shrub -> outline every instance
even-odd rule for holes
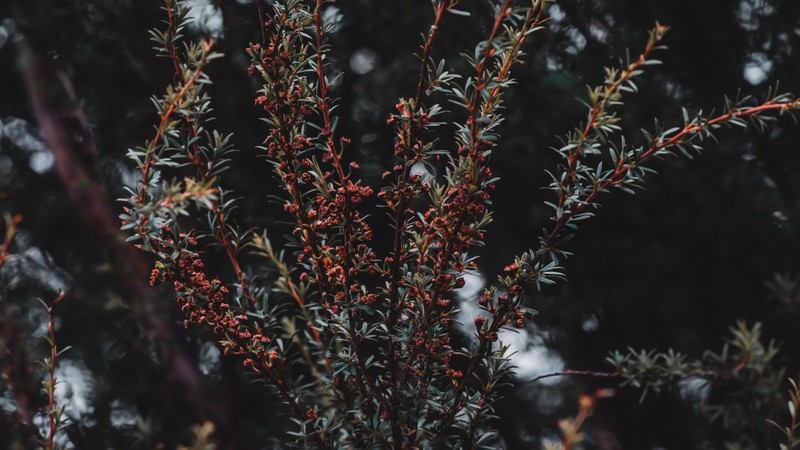
[[[15,55],[24,88],[3,91],[16,116],[26,91],[42,140],[18,117],[0,119],[0,206],[21,216],[8,214],[0,250],[0,410],[0,447],[157,448],[190,448],[250,448],[283,431],[300,447],[487,447],[614,448],[615,434],[628,447],[685,446],[685,441],[736,448],[793,447],[799,394],[793,381],[788,405],[781,386],[798,362],[767,337],[780,336],[791,344],[798,296],[797,279],[789,273],[766,283],[779,302],[761,305],[732,304],[723,291],[742,299],[771,269],[791,265],[791,233],[751,239],[752,217],[768,223],[769,215],[736,216],[735,205],[761,208],[781,191],[791,203],[790,155],[765,154],[737,168],[780,162],[761,187],[748,185],[760,172],[746,173],[744,187],[705,211],[695,181],[729,184],[734,158],[710,155],[688,170],[686,177],[661,176],[654,191],[672,191],[677,207],[640,199],[676,218],[631,227],[605,192],[640,190],[656,156],[696,156],[705,139],[724,125],[764,127],[773,116],[796,110],[797,102],[784,95],[727,101],[719,114],[680,112],[688,97],[660,78],[657,84],[675,95],[675,116],[640,134],[630,132],[645,103],[660,94],[640,72],[653,63],[666,28],[656,25],[638,58],[624,60],[584,97],[588,116],[550,152],[528,152],[550,176],[549,190],[531,193],[541,182],[508,183],[508,164],[524,172],[518,147],[537,148],[520,122],[535,124],[535,142],[553,133],[541,124],[576,115],[569,104],[553,104],[551,88],[530,89],[529,74],[572,80],[580,70],[559,59],[558,36],[570,36],[582,58],[600,62],[599,46],[625,34],[624,15],[637,16],[632,5],[599,7],[610,14],[584,22],[570,1],[548,10],[544,3],[437,1],[412,76],[384,53],[386,41],[430,10],[407,5],[323,4],[307,1],[255,2],[261,29],[246,31],[243,2],[220,2],[226,25],[222,41],[202,41],[186,10],[203,2],[165,2],[166,29],[153,31],[163,62],[135,51],[147,42],[133,24],[152,21],[148,7],[98,1],[59,5],[12,2],[0,8],[15,19],[0,22],[0,58]],[[370,92],[349,98],[354,72],[339,78],[340,53],[359,26],[374,30],[380,16],[348,26],[349,18],[406,9],[414,13],[394,20],[374,42],[356,44],[376,49],[410,97],[378,108],[395,139],[368,141],[357,111]],[[101,177],[124,178],[128,173],[109,151],[138,133],[140,86],[173,71],[173,85],[155,101],[159,116],[154,138],[130,153],[140,178],[127,183],[125,229],[142,253],[123,243]],[[629,349],[609,354],[607,370],[560,369],[526,380],[530,363],[512,350],[532,332],[539,341],[546,329],[571,367],[598,367],[607,348],[675,345],[684,352]],[[790,56],[792,35],[777,30],[763,38],[751,32],[739,53],[763,69]],[[536,246],[514,258],[496,233],[545,195],[531,216],[550,218],[542,232],[513,232]],[[600,417],[592,418],[600,400],[615,393],[607,387],[579,395],[575,415],[555,423],[554,417],[571,416],[568,405],[553,409],[553,397],[620,381],[620,399],[601,404]],[[753,26],[754,9],[791,11],[792,6],[745,0],[738,3],[736,26]],[[674,340],[714,334],[740,314],[749,319],[732,327],[719,351],[701,351],[708,342]],[[663,394],[667,391],[715,423],[702,430],[688,423]],[[672,298],[652,280],[683,290],[724,288],[702,303]],[[729,220],[740,233],[736,242],[700,232],[694,214],[707,216],[709,228]],[[691,17],[679,2],[670,6],[682,23],[737,10],[693,5]],[[682,227],[669,259],[639,243],[675,230]],[[242,401],[241,373],[266,387],[267,401]],[[357,87],[381,85],[386,68],[355,76]],[[466,58],[436,58],[475,39],[483,41]],[[272,202],[263,201],[261,176],[269,167],[275,172]],[[500,278],[485,291],[472,288],[498,262]],[[708,31],[692,48],[701,59],[716,47]],[[595,330],[581,333],[578,309],[596,314]],[[608,207],[596,222],[576,235],[576,224],[597,212],[601,201]],[[569,250],[582,257],[569,260],[570,285],[541,289],[563,278]],[[744,260],[712,266],[704,255],[733,254]],[[558,290],[560,297],[605,297],[601,304],[550,300]],[[256,84],[255,105],[244,109],[236,100]],[[156,294],[174,290],[179,304],[153,302]],[[612,16],[620,34],[591,41],[596,31],[609,30]],[[232,50],[245,35],[261,37],[244,52]],[[207,365],[216,343],[232,357]],[[634,80],[649,92],[627,106]],[[525,58],[547,63],[525,73],[517,64]],[[150,254],[156,260],[149,290],[144,265]],[[623,406],[641,395],[647,414]],[[223,46],[235,71],[214,59]],[[484,23],[483,38],[476,38],[466,24]],[[632,322],[647,328],[646,338],[629,333]],[[529,91],[536,91],[535,106],[523,111]],[[670,31],[667,38],[678,45],[688,36]],[[769,142],[779,142],[780,126],[769,129]],[[619,302],[634,291],[641,306]],[[34,307],[37,294],[57,306]],[[382,178],[375,162],[392,160]],[[488,13],[471,19],[458,7]],[[264,145],[250,151],[255,129]],[[244,54],[252,58],[248,83],[245,76]],[[579,34],[584,33],[589,51],[580,52]],[[714,236],[715,246],[702,247],[703,236]],[[388,157],[363,153],[382,146]],[[268,125],[246,120],[255,111]],[[553,376],[564,382],[554,386],[541,381]],[[691,92],[692,101],[706,102],[701,92]],[[566,341],[589,360],[563,348]],[[602,424],[611,414],[621,427]],[[64,343],[77,347],[61,356]],[[590,1],[578,9],[597,10]]]
[[[417,93],[399,101],[386,122],[394,129],[396,163],[385,171],[380,185],[369,186],[360,179],[360,164],[347,153],[352,143],[337,126],[336,101],[326,67],[330,26],[322,18],[325,1],[274,1],[270,15],[260,9],[264,41],[250,45],[248,73],[263,83],[254,101],[263,111],[265,139],[259,150],[282,189],[273,199],[281,204],[292,231],[284,237],[287,251],[277,251],[265,230],[236,223],[237,195],[223,187],[235,152],[228,135],[211,128],[212,110],[206,68],[217,56],[213,40],[186,40],[187,6],[166,0],[166,29],[151,32],[159,53],[169,59],[175,70],[174,82],[154,102],[160,118],[153,137],[127,154],[140,168],[141,178],[130,189],[122,220],[133,244],[157,258],[149,282],[171,284],[187,325],[210,327],[226,354],[233,355],[284,402],[297,425],[289,434],[308,448],[493,448],[493,405],[514,371],[499,334],[505,329],[522,328],[537,315],[526,300],[526,291],[566,278],[561,263],[569,254],[566,246],[582,220],[592,218],[602,196],[616,189],[632,194],[643,186],[651,160],[671,155],[693,157],[721,127],[765,127],[777,116],[797,112],[800,101],[780,93],[758,103],[747,97],[728,100],[719,114],[683,114],[683,123],[673,127],[657,122],[638,145],[630,144],[617,112],[625,95],[636,91],[635,78],[650,65],[668,28],[657,23],[641,53],[618,68],[606,68],[604,84],[588,89],[586,120],[561,139],[559,166],[549,171],[552,215],[535,246],[509,261],[497,283],[470,300],[480,307],[471,336],[458,332],[456,292],[476,265],[475,248],[481,246],[491,218],[491,195],[498,180],[491,171],[492,154],[501,148],[502,95],[513,82],[512,69],[523,57],[526,41],[546,24],[545,1],[492,3],[493,20],[486,37],[464,56],[471,72],[458,75],[430,57],[440,29],[459,11],[459,0],[435,0],[433,24],[422,42]],[[618,372],[629,383],[650,357],[635,362],[635,353],[613,357]],[[380,256],[372,249],[373,227],[392,226],[390,251]],[[226,281],[206,268],[210,259],[225,259],[234,278]],[[270,287],[252,281],[270,269],[275,275]],[[376,202],[384,214],[367,217]]]

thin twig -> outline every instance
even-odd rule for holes
[[[612,372],[601,372],[586,370],[579,370],[565,369],[562,371],[551,372],[539,375],[528,381],[525,383],[535,383],[541,380],[554,377],[571,376],[587,376],[597,378],[605,378],[618,377],[619,374]]]
[[[49,337],[48,342],[50,346],[50,356],[47,362],[48,374],[47,388],[48,396],[48,408],[49,428],[47,444],[47,450],[53,450],[56,435],[58,431],[60,419],[56,421],[56,412],[55,393],[57,381],[55,374],[56,362],[59,353],[57,347],[55,332],[55,324],[54,307],[65,297],[65,292],[61,291],[51,305],[47,308],[48,318],[48,328]]]

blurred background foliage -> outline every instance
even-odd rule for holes
[[[126,247],[116,229],[123,188],[134,176],[124,153],[150,135],[156,116],[148,98],[163,91],[173,72],[168,60],[155,58],[146,32],[163,21],[158,1],[118,0],[0,1],[0,210],[24,217],[11,248],[14,254],[0,273],[3,385],[0,389],[0,448],[24,448],[42,423],[38,376],[29,365],[44,354],[45,313],[34,298],[53,299],[60,288],[68,294],[57,310],[59,346],[73,346],[59,362],[60,398],[71,420],[64,437],[77,449],[173,448],[190,443],[193,426],[211,420],[220,449],[282,449],[282,431],[288,420],[279,406],[234,363],[225,360],[204,330],[185,330],[169,291],[146,286],[149,261]],[[721,348],[728,328],[738,320],[763,323],[762,335],[783,345],[774,360],[789,376],[800,371],[800,298],[796,288],[800,265],[800,128],[786,118],[764,132],[729,130],[698,159],[657,162],[658,174],[636,198],[616,193],[607,197],[596,219],[584,225],[570,246],[575,256],[565,262],[570,281],[532,296],[541,317],[514,340],[520,381],[499,406],[501,436],[507,448],[539,448],[543,437],[556,437],[558,419],[575,413],[577,395],[615,384],[611,379],[548,379],[547,383],[524,383],[537,374],[561,368],[611,370],[604,360],[609,351],[626,347],[674,349],[696,358]],[[519,83],[508,93],[502,146],[494,161],[499,177],[494,220],[479,267],[490,281],[520,249],[531,247],[547,215],[544,170],[557,164],[556,139],[584,119],[585,85],[602,82],[602,66],[617,66],[628,47],[635,56],[655,20],[672,27],[665,41],[670,49],[655,56],[665,62],[639,78],[639,94],[628,96],[622,115],[629,137],[652,125],[653,117],[678,124],[681,110],[720,110],[724,94],[764,97],[771,86],[800,95],[800,2],[760,0],[561,0],[549,10],[553,21],[527,45],[527,63],[514,72]],[[337,23],[332,57],[341,124],[355,144],[350,157],[361,162],[367,182],[377,184],[383,168],[391,162],[392,134],[384,121],[398,99],[415,92],[417,63],[413,55],[432,16],[428,0],[383,1],[353,0],[328,6],[325,19]],[[281,229],[280,213],[265,200],[272,187],[269,169],[253,150],[266,135],[253,100],[256,87],[246,73],[245,45],[260,38],[254,6],[247,0],[193,0],[198,26],[189,32],[218,39],[225,58],[209,68],[218,130],[234,133],[239,156],[225,183],[240,196],[239,222]],[[737,393],[734,385],[683,383],[639,401],[641,392],[627,387],[602,402],[587,426],[587,449],[719,449],[734,438],[721,420],[710,423],[699,405],[704,398]],[[448,16],[435,54],[456,71],[465,67],[458,54],[477,42],[490,17],[485,2],[463,0],[473,17]],[[48,120],[56,120],[65,138],[60,147],[44,145]],[[269,283],[270,275],[250,273],[258,282]],[[380,252],[388,247],[379,234],[374,244]],[[476,290],[484,280],[476,276],[467,288]],[[380,213],[372,218],[384,230]]]

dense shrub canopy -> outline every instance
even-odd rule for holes
[[[95,0],[83,2],[11,2],[1,6],[0,51],[0,209],[23,217],[1,280],[3,342],[19,356],[3,355],[4,367],[22,367],[44,354],[45,346],[35,347],[47,318],[33,298],[53,299],[60,288],[68,292],[56,311],[58,345],[73,347],[58,362],[69,423],[64,431],[75,448],[172,448],[189,440],[192,424],[214,421],[219,448],[262,448],[284,442],[290,416],[236,360],[222,358],[211,334],[200,327],[185,330],[169,286],[152,290],[146,283],[152,261],[121,244],[115,218],[134,176],[124,154],[151,135],[155,116],[148,98],[174,79],[171,61],[154,57],[147,31],[165,20],[157,2]],[[726,130],[696,159],[668,158],[653,165],[659,172],[635,198],[615,191],[567,247],[569,283],[544,288],[527,300],[541,315],[516,337],[517,381],[497,406],[499,436],[508,448],[528,448],[557,435],[559,418],[575,415],[577,395],[620,384],[617,379],[570,377],[525,384],[536,375],[565,368],[609,371],[607,352],[628,347],[677,351],[699,359],[707,349],[719,353],[737,319],[760,323],[765,345],[772,338],[782,344],[774,365],[794,376],[800,368],[793,342],[797,342],[798,208],[798,128],[784,118],[763,131]],[[558,165],[559,139],[585,117],[586,86],[602,83],[602,66],[619,66],[625,48],[638,55],[655,20],[672,27],[664,41],[669,50],[656,56],[665,63],[637,78],[638,93],[626,96],[622,119],[628,129],[653,129],[653,117],[670,124],[683,122],[681,106],[691,115],[723,106],[723,94],[734,96],[738,90],[762,100],[779,80],[781,92],[800,92],[800,4],[759,0],[720,2],[578,2],[564,0],[547,10],[552,22],[525,45],[525,64],[515,68],[516,85],[509,87],[500,131],[502,148],[492,156],[493,173],[501,178],[492,194],[494,215],[475,275],[466,284],[477,293],[523,249],[535,246],[551,210],[543,204],[553,193],[538,189],[551,181],[543,170]],[[433,18],[428,1],[380,2],[358,1],[326,6],[324,16],[333,27],[329,68],[340,75],[330,90],[340,101],[336,112],[351,143],[346,158],[359,161],[364,183],[380,188],[382,171],[393,163],[394,130],[385,123],[400,97],[414,96],[419,66],[413,55]],[[279,188],[255,149],[264,139],[263,111],[251,101],[261,84],[248,76],[248,43],[261,41],[256,8],[248,2],[194,2],[198,21],[185,31],[189,38],[214,37],[222,58],[208,66],[215,129],[234,133],[231,142],[239,151],[223,181],[241,198],[234,214],[238,222],[269,228],[273,240],[290,231],[281,208],[263,200]],[[721,381],[709,392],[688,381],[649,395],[640,406],[641,391],[627,386],[599,404],[586,430],[596,448],[715,448],[736,437],[717,420],[710,427],[700,401],[718,405],[739,391]],[[491,11],[481,2],[463,2],[472,17],[446,15],[433,54],[459,73],[469,69],[458,53],[472,48],[491,28]],[[37,135],[44,113],[68,118],[71,146],[49,149]],[[31,436],[5,395],[0,442],[11,442]],[[380,256],[392,249],[388,227],[379,226],[371,244]],[[35,377],[28,377],[29,412],[43,409]],[[271,286],[272,274],[250,280],[257,289]],[[229,271],[222,258],[205,262],[221,273]],[[30,86],[47,100],[39,111]],[[786,419],[780,409],[770,417]],[[80,134],[87,123],[92,135]]]

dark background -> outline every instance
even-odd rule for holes
[[[13,250],[18,254],[3,270],[1,323],[9,350],[19,350],[23,362],[43,355],[43,312],[33,298],[52,299],[59,287],[69,294],[58,308],[58,345],[74,347],[62,357],[62,392],[72,421],[66,434],[77,449],[173,448],[188,437],[191,424],[214,420],[221,449],[279,448],[288,417],[235,363],[221,358],[203,330],[184,331],[169,292],[145,286],[149,261],[128,249],[114,230],[123,188],[134,172],[124,153],[149,137],[157,117],[148,98],[161,93],[171,79],[171,64],[153,54],[146,30],[163,25],[159,2],[126,0],[40,1],[0,1],[0,210],[24,216]],[[800,369],[798,310],[774,300],[763,283],[777,273],[800,274],[798,223],[800,216],[800,129],[784,117],[765,132],[727,130],[696,160],[673,159],[654,163],[660,174],[649,178],[646,191],[634,197],[617,192],[606,197],[596,219],[584,224],[569,248],[575,255],[565,263],[570,280],[534,296],[532,306],[540,311],[535,339],[574,369],[609,370],[603,361],[608,351],[625,348],[673,348],[699,358],[705,349],[719,350],[728,327],[738,319],[763,323],[766,336],[783,343],[779,361],[793,375]],[[547,217],[544,170],[559,162],[549,147],[584,118],[584,87],[602,82],[602,66],[618,66],[626,47],[636,56],[656,20],[672,27],[664,42],[670,49],[655,56],[665,62],[639,78],[640,94],[628,96],[622,115],[628,136],[636,142],[639,128],[651,128],[654,118],[678,124],[682,105],[691,112],[717,110],[738,91],[762,100],[778,81],[781,91],[800,92],[800,2],[756,0],[563,1],[552,14],[554,21],[528,44],[526,63],[514,72],[519,83],[509,91],[502,143],[494,162],[499,177],[494,218],[479,267],[489,281],[519,252],[533,245]],[[376,185],[381,168],[391,163],[392,134],[384,121],[399,97],[415,93],[417,63],[413,55],[432,18],[428,0],[398,1],[355,0],[339,3],[332,62],[342,76],[336,86],[341,126],[354,142],[352,158],[362,161],[366,180]],[[219,0],[205,3],[205,13],[220,12],[223,19],[218,48],[227,55],[209,68],[217,129],[234,134],[240,154],[225,184],[244,197],[238,215],[241,223],[272,226],[276,218],[264,198],[271,188],[269,167],[256,157],[255,147],[265,134],[252,100],[257,86],[246,76],[245,46],[259,38],[255,9],[249,2]],[[590,427],[597,448],[721,448],[725,437],[720,424],[710,424],[676,389],[650,397],[640,406],[639,391],[625,387],[612,399],[602,401]],[[574,413],[576,395],[611,383],[574,378],[543,387],[520,384],[499,407],[501,435],[509,448],[537,448],[542,436],[555,436],[558,418]],[[455,70],[466,69],[458,54],[478,41],[490,17],[484,2],[463,0],[473,17],[447,16],[435,54]],[[71,145],[48,150],[38,138],[31,86],[46,98],[47,112],[71,123]],[[7,396],[1,399],[0,448],[28,437],[33,429],[17,422]],[[42,406],[34,376],[20,390],[29,393],[31,412]],[[16,348],[8,344],[8,335],[22,337]],[[91,135],[81,134],[81,123],[90,125]],[[189,34],[214,33],[202,28]]]

